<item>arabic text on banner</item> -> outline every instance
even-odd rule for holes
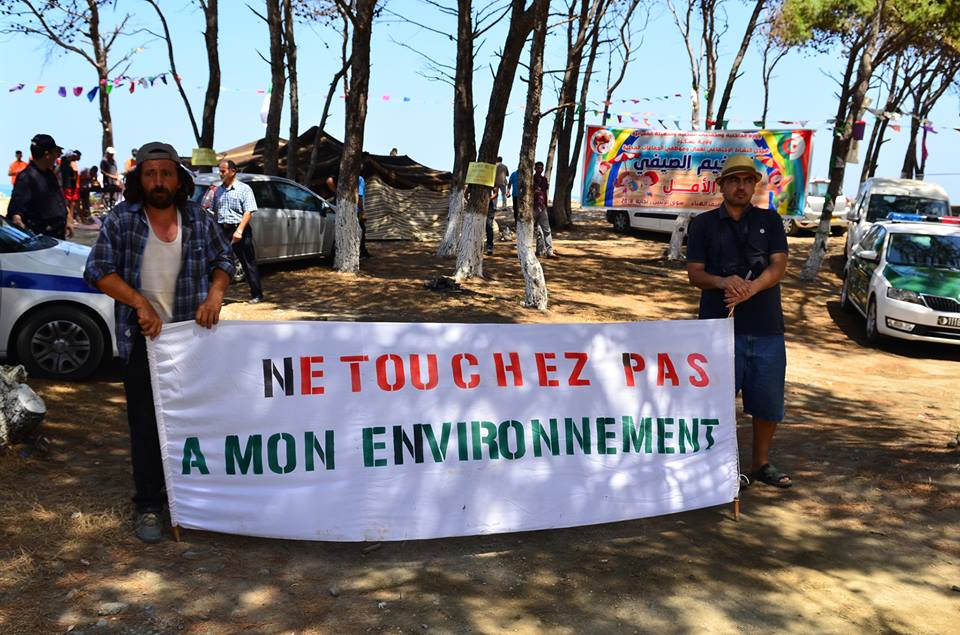
[[[181,527],[268,537],[341,541],[417,539],[533,530],[612,522],[730,503],[738,489],[731,320],[635,323],[542,325],[289,322],[222,322],[211,331],[186,322],[167,326],[148,346],[171,517]]]
[[[582,202],[583,207],[630,207],[705,210],[718,207],[723,201],[716,182],[726,158],[733,154],[751,155],[762,177],[752,203],[758,207],[776,209],[781,215],[803,215],[805,199],[805,187],[809,177],[813,130],[786,130],[732,131],[725,130],[684,131],[608,128],[589,125],[585,137]]]

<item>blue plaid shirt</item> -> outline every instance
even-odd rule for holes
[[[181,219],[182,263],[176,283],[172,322],[193,320],[200,304],[206,299],[214,269],[221,269],[232,277],[234,269],[229,246],[212,217],[195,202],[189,201],[180,208]],[[140,270],[149,232],[149,224],[141,205],[122,202],[105,218],[96,242],[87,259],[84,278],[90,286],[96,288],[96,283],[108,274],[115,273],[134,289],[140,290]],[[118,351],[124,359],[128,359],[134,338],[141,333],[136,311],[128,305],[116,301],[115,312]]]
[[[245,212],[254,212],[257,208],[257,203],[252,188],[248,185],[236,179],[229,187],[221,185],[216,188],[212,209],[217,213],[217,222],[221,224],[236,225],[240,223]]]

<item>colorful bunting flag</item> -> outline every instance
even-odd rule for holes
[[[46,87],[45,85],[37,85],[34,92],[37,94],[43,93]]]
[[[86,95],[86,96],[89,102],[92,102],[96,96],[99,90],[99,86],[94,86]]]
[[[66,97],[67,95],[66,87],[62,86],[60,86],[58,90],[58,95],[61,97]]]
[[[79,97],[83,92],[83,87],[81,86],[75,86],[72,91],[74,96]]]

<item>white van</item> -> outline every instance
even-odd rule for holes
[[[862,184],[856,198],[847,215],[848,230],[844,255],[849,258],[852,248],[859,243],[871,226],[877,222],[887,219],[890,213],[900,213],[939,217],[952,215],[947,193],[941,186],[928,182],[904,179],[880,178],[869,178]]]

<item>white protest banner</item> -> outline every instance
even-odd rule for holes
[[[738,490],[732,320],[599,324],[463,324],[284,322],[222,322],[210,331],[189,322],[167,325],[148,348],[172,523],[182,527],[267,537],[343,541],[419,539],[555,528],[627,520],[732,502]]]

